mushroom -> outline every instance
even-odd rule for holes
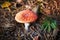
[[[26,31],[27,29],[28,31],[28,27],[30,23],[36,21],[37,17],[36,13],[35,13],[32,11],[28,9],[21,11],[16,14],[15,19],[16,21],[20,23],[24,23]]]
[[[6,8],[10,11],[11,11],[9,7],[10,5],[11,7],[11,3],[7,1],[5,2],[1,5],[2,8]]]

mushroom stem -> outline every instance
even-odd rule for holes
[[[28,26],[31,24],[28,23],[23,24],[25,25],[25,29],[28,30]]]

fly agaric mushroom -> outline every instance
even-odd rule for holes
[[[16,21],[20,23],[24,23],[26,31],[27,30],[28,30],[29,23],[33,22],[37,19],[37,15],[32,11],[28,9],[21,11],[20,12],[16,14],[15,19]]]

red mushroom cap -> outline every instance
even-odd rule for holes
[[[20,12],[16,14],[15,19],[17,22],[24,23],[34,22],[37,18],[37,15],[32,11],[27,9],[27,10],[20,11]]]

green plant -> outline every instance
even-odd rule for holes
[[[56,20],[51,19],[53,18],[47,17],[46,17],[44,21],[43,19],[43,22],[41,26],[41,29],[45,31],[50,32],[52,30],[56,29],[57,25]]]

